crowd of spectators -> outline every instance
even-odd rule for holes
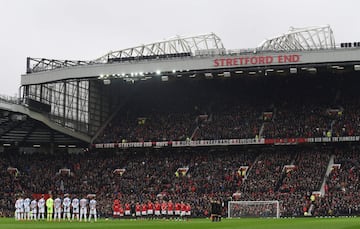
[[[160,198],[170,199],[174,201],[189,201],[193,204],[192,211],[194,216],[203,216],[208,211],[207,206],[211,198],[229,196],[241,185],[241,179],[236,172],[240,165],[251,163],[256,155],[223,150],[196,152],[190,150],[169,152],[160,150],[142,152],[102,152],[83,154],[56,154],[52,155],[46,154],[22,154],[11,153],[3,155],[1,159],[1,171],[3,176],[1,190],[3,197],[2,209],[11,214],[13,207],[14,195],[20,193],[30,196],[34,193],[46,193],[50,191],[56,195],[69,193],[73,196],[82,197],[88,194],[96,194],[98,202],[98,211],[103,215],[111,215],[113,198],[120,196],[121,202],[143,202]],[[189,168],[189,172],[183,175],[182,173],[176,175],[176,171],[180,168]],[[126,169],[122,175],[114,172],[117,168]],[[18,169],[18,173],[6,170],[10,167]]]
[[[342,83],[341,79],[331,78],[299,78],[290,79],[274,79],[267,81],[245,80],[240,82],[232,81],[206,81],[193,88],[187,85],[189,91],[179,97],[168,96],[165,102],[163,96],[159,98],[149,99],[147,94],[137,100],[130,100],[120,106],[119,111],[108,124],[97,140],[98,143],[132,141],[139,142],[148,141],[202,140],[263,137],[264,138],[301,138],[339,136],[354,136],[360,134],[360,124],[359,93],[356,88],[347,91],[350,82]]]
[[[161,200],[183,201],[191,203],[192,211],[192,216],[207,216],[209,212],[209,203],[214,199],[220,199],[225,202],[229,200],[280,200],[282,216],[302,216],[308,194],[320,190],[330,158],[331,150],[319,148],[307,148],[303,149],[291,148],[237,148],[169,149],[129,150],[117,152],[101,151],[76,154],[10,153],[3,153],[0,162],[0,171],[2,178],[0,182],[1,195],[0,210],[3,215],[13,215],[15,195],[20,193],[29,196],[35,193],[46,193],[50,191],[55,195],[62,195],[67,193],[80,198],[90,194],[95,194],[98,201],[98,211],[103,216],[112,216],[112,203],[115,198],[119,198],[122,203],[141,202]],[[326,196],[319,201],[315,210],[317,214],[348,213],[358,212],[359,200],[358,172],[359,150],[355,149],[349,153],[345,150],[338,150],[334,160],[342,165],[339,169],[334,169],[328,179]],[[116,169],[124,169],[122,174],[115,172]],[[245,173],[241,172],[240,167],[247,167]]]
[[[164,113],[159,111],[159,112],[136,114],[131,114],[114,120],[107,126],[106,131],[101,138],[96,141],[101,142],[133,142],[156,141],[187,140],[186,139],[190,138],[195,128],[195,124],[196,116],[189,113]]]
[[[288,150],[277,152],[269,152],[261,154],[255,163],[246,180],[243,187],[244,196],[244,200],[280,200],[282,204],[282,216],[299,216],[303,215],[304,200],[309,193],[320,190],[321,186],[329,160],[329,156],[327,152],[323,150],[319,151],[314,149],[299,150],[295,149],[288,149]]]
[[[261,107],[248,104],[244,104],[231,106],[230,105],[219,102],[216,107],[216,111],[215,109],[206,120],[207,121],[201,123],[197,132],[193,139],[194,140],[203,139],[237,139],[254,138],[259,135],[259,133],[262,123],[262,112]]]
[[[301,106],[298,105],[294,106],[279,106],[276,111],[274,120],[264,123],[264,129],[263,136],[267,138],[289,138],[306,137],[304,138],[313,137],[326,137],[328,131],[331,131],[331,124],[332,120],[326,116],[326,112],[327,107],[321,106],[315,106],[307,105]]]
[[[245,104],[225,108],[204,114],[195,114],[190,112],[178,113],[173,113],[155,112],[144,115],[129,115],[111,122],[97,142],[120,142],[125,141],[129,142],[187,140],[227,139],[236,139],[261,137],[268,138],[284,138],[344,136],[360,136],[360,111],[358,103],[349,104],[340,110],[335,108],[336,114],[329,113],[330,106],[309,105],[299,106],[278,106],[272,114],[273,119],[269,120],[264,120],[265,107],[256,107]],[[263,125],[263,132],[260,131]]]
[[[358,147],[344,151],[337,150],[334,155],[334,164],[326,182],[325,191],[325,197],[319,200],[317,204],[319,206],[314,213],[317,215],[332,215],[336,216],[341,215],[358,215],[360,212],[360,184],[359,186],[360,174],[359,170],[360,168],[360,156]]]
[[[133,141],[137,142],[148,141],[158,141],[187,140],[228,139],[257,138],[255,137],[274,138],[284,138],[344,136],[354,136],[360,134],[360,111],[358,103],[354,102],[340,108],[332,108],[331,106],[315,104],[291,105],[284,103],[273,107],[270,118],[265,117],[264,114],[268,109],[265,105],[261,106],[255,106],[245,103],[232,106],[220,105],[210,111],[197,113],[192,111],[174,112],[154,111],[146,114],[136,113],[124,115],[110,122],[102,135],[96,142],[112,142]]]

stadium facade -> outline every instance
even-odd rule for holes
[[[101,57],[91,61],[58,60],[42,58],[27,58],[26,74],[21,76],[21,94],[20,105],[2,102],[3,109],[28,116],[43,123],[53,130],[79,140],[80,145],[92,144],[98,136],[119,110],[124,99],[116,88],[116,81],[123,81],[132,84],[142,81],[159,81],[159,83],[184,78],[206,79],[227,78],[240,78],[245,76],[260,77],[265,77],[273,75],[284,75],[288,77],[305,73],[314,74],[322,72],[355,72],[360,70],[360,50],[358,42],[336,44],[332,30],[329,26],[293,28],[281,35],[263,41],[254,49],[227,50],[219,37],[212,33],[191,37],[177,37],[167,40],[108,53]],[[358,141],[359,137],[344,137],[335,139],[327,138],[320,139],[308,138],[275,139],[267,140],[259,136],[255,139],[211,139],[200,142],[184,141],[146,142],[98,144],[95,147],[128,147],[175,146],[265,144],[283,143],[290,144],[305,142],[342,141]],[[22,135],[22,139],[1,138],[2,143],[13,144],[19,141],[26,142],[26,138]],[[48,140],[41,142],[33,142],[33,144],[44,144]]]

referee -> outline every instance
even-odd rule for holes
[[[211,201],[211,218],[212,222],[220,222],[221,220],[221,205],[220,201]]]

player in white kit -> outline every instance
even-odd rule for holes
[[[58,219],[59,222],[61,218],[61,200],[58,196],[54,201],[54,209],[55,207],[54,211],[55,215],[54,213],[54,220]]]
[[[65,197],[63,201],[63,219],[66,219],[66,217],[69,221],[70,219],[70,210],[71,200],[68,195],[69,194],[65,194]]]
[[[73,210],[72,213],[73,213],[72,216],[72,220],[74,220],[75,219],[75,215],[77,220],[79,220],[79,199],[77,198],[75,198],[72,200],[72,204],[71,205]]]
[[[88,200],[86,198],[82,198],[80,201],[80,220],[81,222],[83,217],[86,222],[87,218],[87,208]]]
[[[37,203],[36,199],[33,199],[30,204],[31,214],[30,219],[32,220],[36,220],[37,218]]]
[[[20,220],[20,211],[21,205],[20,207],[21,202],[20,197],[16,200],[15,205],[15,210],[16,208],[15,213],[15,220]]]
[[[19,220],[23,220],[24,218],[24,200],[20,195],[19,202]]]
[[[97,220],[97,215],[96,208],[97,200],[96,202],[95,197],[91,197],[91,199],[89,203],[90,212],[89,213],[89,221],[91,221],[91,217],[93,216],[94,218],[95,223]]]
[[[24,201],[24,218],[22,219],[26,220],[30,220],[30,205],[31,201],[30,198],[25,198]]]
[[[44,220],[45,210],[45,202],[44,195],[41,195],[43,196],[39,199],[38,204],[38,210],[39,212],[38,219],[40,219]]]

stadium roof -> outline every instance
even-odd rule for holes
[[[157,56],[173,54],[186,54],[195,53],[202,50],[208,50],[213,51],[220,50],[220,51],[224,50],[224,46],[221,40],[215,33],[205,34],[196,36],[186,37],[177,36],[173,38],[163,41],[145,44],[138,46],[117,51],[110,52],[99,58],[93,62],[100,63],[107,63],[109,59],[113,59],[135,57]]]
[[[332,30],[329,25],[324,26],[317,26],[301,28],[296,28],[290,27],[289,31],[283,34],[270,39],[268,39],[259,44],[259,46],[255,49],[258,51],[297,51],[310,50],[327,49],[331,49],[335,48],[335,39]]]
[[[68,67],[109,63],[116,61],[126,61],[180,57],[204,55],[221,55],[232,54],[233,50],[226,50],[219,36],[213,33],[199,35],[186,37],[178,36],[166,40],[137,46],[116,51],[112,51],[94,60],[60,60],[44,58],[27,58],[27,73],[33,73],[61,68]],[[329,25],[324,26],[315,26],[300,28],[295,28],[291,27],[288,32],[283,34],[266,40],[262,42],[254,49],[247,49],[247,51],[263,52],[295,51],[317,50],[324,49],[333,49],[336,47],[333,32]]]

